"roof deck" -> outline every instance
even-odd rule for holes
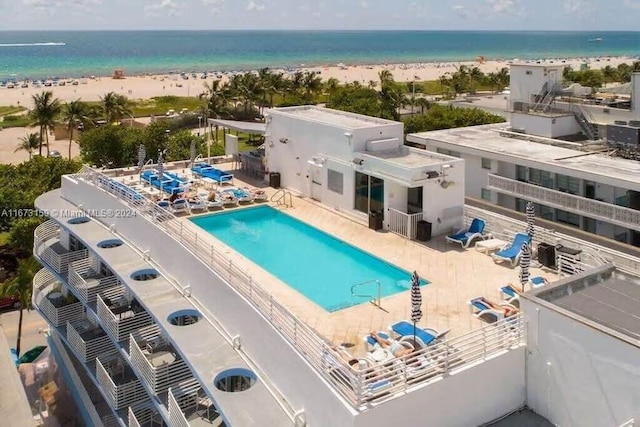
[[[368,229],[366,224],[354,217],[323,206],[310,199],[294,197],[294,208],[283,208],[283,212],[410,272],[415,270],[430,283],[422,288],[424,317],[418,325],[442,331],[450,329],[449,337],[461,335],[486,325],[471,314],[468,301],[480,295],[499,302],[498,288],[509,283],[518,284],[519,267],[512,267],[506,263],[496,264],[492,257],[473,248],[462,250],[460,245],[447,243],[442,235],[427,243],[409,240],[389,232],[378,232]],[[203,230],[199,239],[206,238],[213,246],[218,248],[257,283],[300,319],[332,343],[353,345],[352,354],[363,352],[362,339],[373,330],[386,330],[389,325],[397,321],[410,318],[411,308],[409,290],[381,299],[380,308],[370,303],[364,297],[361,304],[333,312],[328,312],[271,274]],[[142,193],[157,197],[158,191],[132,177],[118,178]],[[556,273],[532,267],[531,276],[543,276],[551,282],[557,279]],[[253,184],[236,175],[234,179],[235,186],[240,187]],[[174,172],[193,178],[189,169],[178,169]],[[231,163],[216,166],[223,170],[231,170]],[[187,215],[180,214],[180,218],[194,227]],[[277,191],[268,187],[264,189],[270,197]],[[230,209],[244,209],[250,204]],[[508,241],[510,236],[496,236]]]
[[[298,106],[292,107],[277,108],[269,111],[273,113],[301,119],[348,129],[352,129],[376,127],[393,124],[398,124],[398,122],[346,112],[325,108],[313,106]]]
[[[611,157],[604,154],[592,153],[569,148],[529,141],[515,137],[509,137],[501,135],[500,130],[505,129],[505,124],[496,124],[425,132],[408,135],[408,140],[419,143],[423,140],[432,140],[454,145],[450,148],[455,151],[456,147],[464,147],[476,151],[478,155],[485,153],[491,153],[493,158],[501,158],[512,163],[522,164],[520,161],[541,164],[543,169],[548,170],[550,166],[567,170],[566,174],[573,176],[582,177],[605,183],[614,180],[619,181],[619,185],[629,189],[640,191],[640,184],[637,178],[640,173],[640,162],[619,158]],[[526,134],[521,137],[526,138]]]

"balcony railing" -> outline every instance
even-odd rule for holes
[[[517,197],[599,220],[630,229],[640,231],[640,211],[567,193],[495,175],[488,174],[488,189]]]
[[[141,329],[130,335],[130,357],[131,363],[142,375],[151,390],[157,394],[165,391],[172,386],[177,384],[183,381],[187,378],[191,378],[191,373],[186,363],[162,335],[157,325],[153,325]]]
[[[83,318],[85,313],[82,303],[77,300],[72,296],[65,296],[62,292],[62,286],[50,271],[45,268],[36,273],[33,280],[33,288],[32,301],[37,308],[47,319],[55,327],[64,327],[68,321],[72,321]]]
[[[111,335],[119,342],[127,340],[131,333],[143,327],[148,326],[153,324],[153,319],[135,299],[129,299],[123,286],[118,286],[100,293],[97,297],[96,301],[97,315],[100,320],[101,325],[106,328]]]
[[[34,250],[37,256],[49,267],[59,274],[66,275],[70,263],[88,257],[88,251],[85,249],[77,251],[71,251],[65,248],[59,241],[60,233],[60,228],[53,220],[49,220],[37,227],[34,233]]]
[[[413,239],[416,237],[418,221],[423,218],[423,213],[408,214],[392,208],[389,208],[389,230],[394,233],[409,239]]]
[[[142,402],[129,407],[128,410],[128,427],[163,427],[166,425],[160,415],[150,402]]]
[[[99,261],[95,258],[90,257],[88,258],[72,262],[69,267],[68,283],[76,290],[80,300],[87,304],[95,303],[97,294],[101,291],[111,288],[118,285],[119,281],[116,276],[110,276],[106,277],[97,272],[100,270],[98,265]]]
[[[148,400],[148,396],[140,382],[136,377],[127,363],[119,355],[118,357],[102,361],[96,358],[96,378],[98,383],[102,389],[110,405],[115,409],[120,410],[138,402]]]
[[[79,359],[86,363],[100,357],[107,357],[111,355],[116,356],[117,350],[107,334],[101,327],[96,325],[86,318],[67,323],[67,340]]]
[[[168,401],[169,419],[172,426],[189,427],[191,422],[198,420],[208,424],[213,424],[220,416],[212,401],[206,394],[197,380],[191,379],[169,389],[168,394]]]
[[[115,181],[97,170],[85,166],[73,179],[86,182],[106,191],[138,212],[137,217],[146,219],[154,223],[170,236],[183,245],[204,263],[226,280],[228,284],[238,292],[258,310],[271,324],[305,359],[316,371],[329,378],[337,391],[358,410],[363,403],[371,397],[370,393],[361,387],[344,387],[331,373],[337,368],[346,370],[350,382],[357,382],[359,378],[341,358],[331,369],[327,368],[326,355],[330,348],[325,339],[281,304],[252,277],[239,267],[219,249],[210,243],[210,237],[189,222],[178,218],[124,185]],[[138,335],[147,328],[143,328],[131,336],[131,359],[158,390],[167,389],[168,379],[162,384],[157,380],[157,376],[147,357],[142,350],[144,339]],[[493,351],[506,350],[514,345],[513,340],[500,340],[479,332],[474,332],[460,339],[467,339],[475,333],[479,334],[476,340],[486,340],[484,347]],[[401,375],[394,378],[394,388],[405,390],[421,381],[428,381],[431,377],[422,375],[409,377]],[[464,360],[465,365],[480,362],[485,353],[469,353]],[[522,339],[520,332],[521,324],[517,321],[518,338]],[[451,361],[454,355],[447,353]]]

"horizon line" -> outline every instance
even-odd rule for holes
[[[605,29],[595,30],[565,30],[531,29],[520,30],[510,29],[404,29],[384,28],[344,29],[328,28],[306,29],[297,28],[285,29],[264,28],[242,29],[175,29],[166,28],[148,29],[124,29],[112,28],[98,29],[92,28],[89,29],[1,29],[0,33],[17,32],[155,32],[164,31],[169,32],[173,31],[178,32],[351,32],[355,33],[360,32],[477,32],[500,33],[527,33],[531,32],[558,33],[640,33],[640,30],[622,30],[618,29],[614,30]]]

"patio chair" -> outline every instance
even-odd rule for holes
[[[450,330],[448,329],[442,332],[439,332],[434,329],[428,328],[422,328],[415,326],[415,333],[416,339],[419,339],[422,347],[434,344],[445,336]],[[393,337],[401,338],[404,337],[414,337],[414,327],[413,323],[406,320],[402,320],[389,326],[389,331]]]
[[[522,247],[525,243],[529,244],[531,240],[530,236],[525,233],[517,233],[514,238],[513,242],[507,245],[499,251],[491,255],[495,262],[509,261],[513,267],[518,263],[522,251]]]
[[[518,291],[514,286],[510,285],[506,285],[499,288],[500,293],[502,301],[515,307],[518,308],[520,307],[520,301],[519,299],[520,295]]]
[[[462,247],[466,249],[471,245],[473,241],[479,238],[484,238],[483,234],[485,226],[485,221],[478,218],[474,218],[469,228],[460,230],[456,233],[445,237],[447,242],[460,243]]]
[[[174,213],[181,213],[183,212],[190,213],[190,206],[189,202],[185,199],[184,198],[181,198],[177,199],[172,202],[172,206]]]
[[[532,288],[538,288],[546,285],[549,283],[547,279],[541,276],[535,276],[537,277],[533,277],[529,278],[529,284],[530,284]]]
[[[493,303],[483,297],[476,297],[468,301],[472,314],[477,318],[487,323],[491,324],[503,319],[510,317],[520,311],[515,306],[505,303]]]

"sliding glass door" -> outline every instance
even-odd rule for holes
[[[359,172],[355,172],[355,188],[354,209],[367,214],[370,212],[383,212],[384,208],[384,180]]]

